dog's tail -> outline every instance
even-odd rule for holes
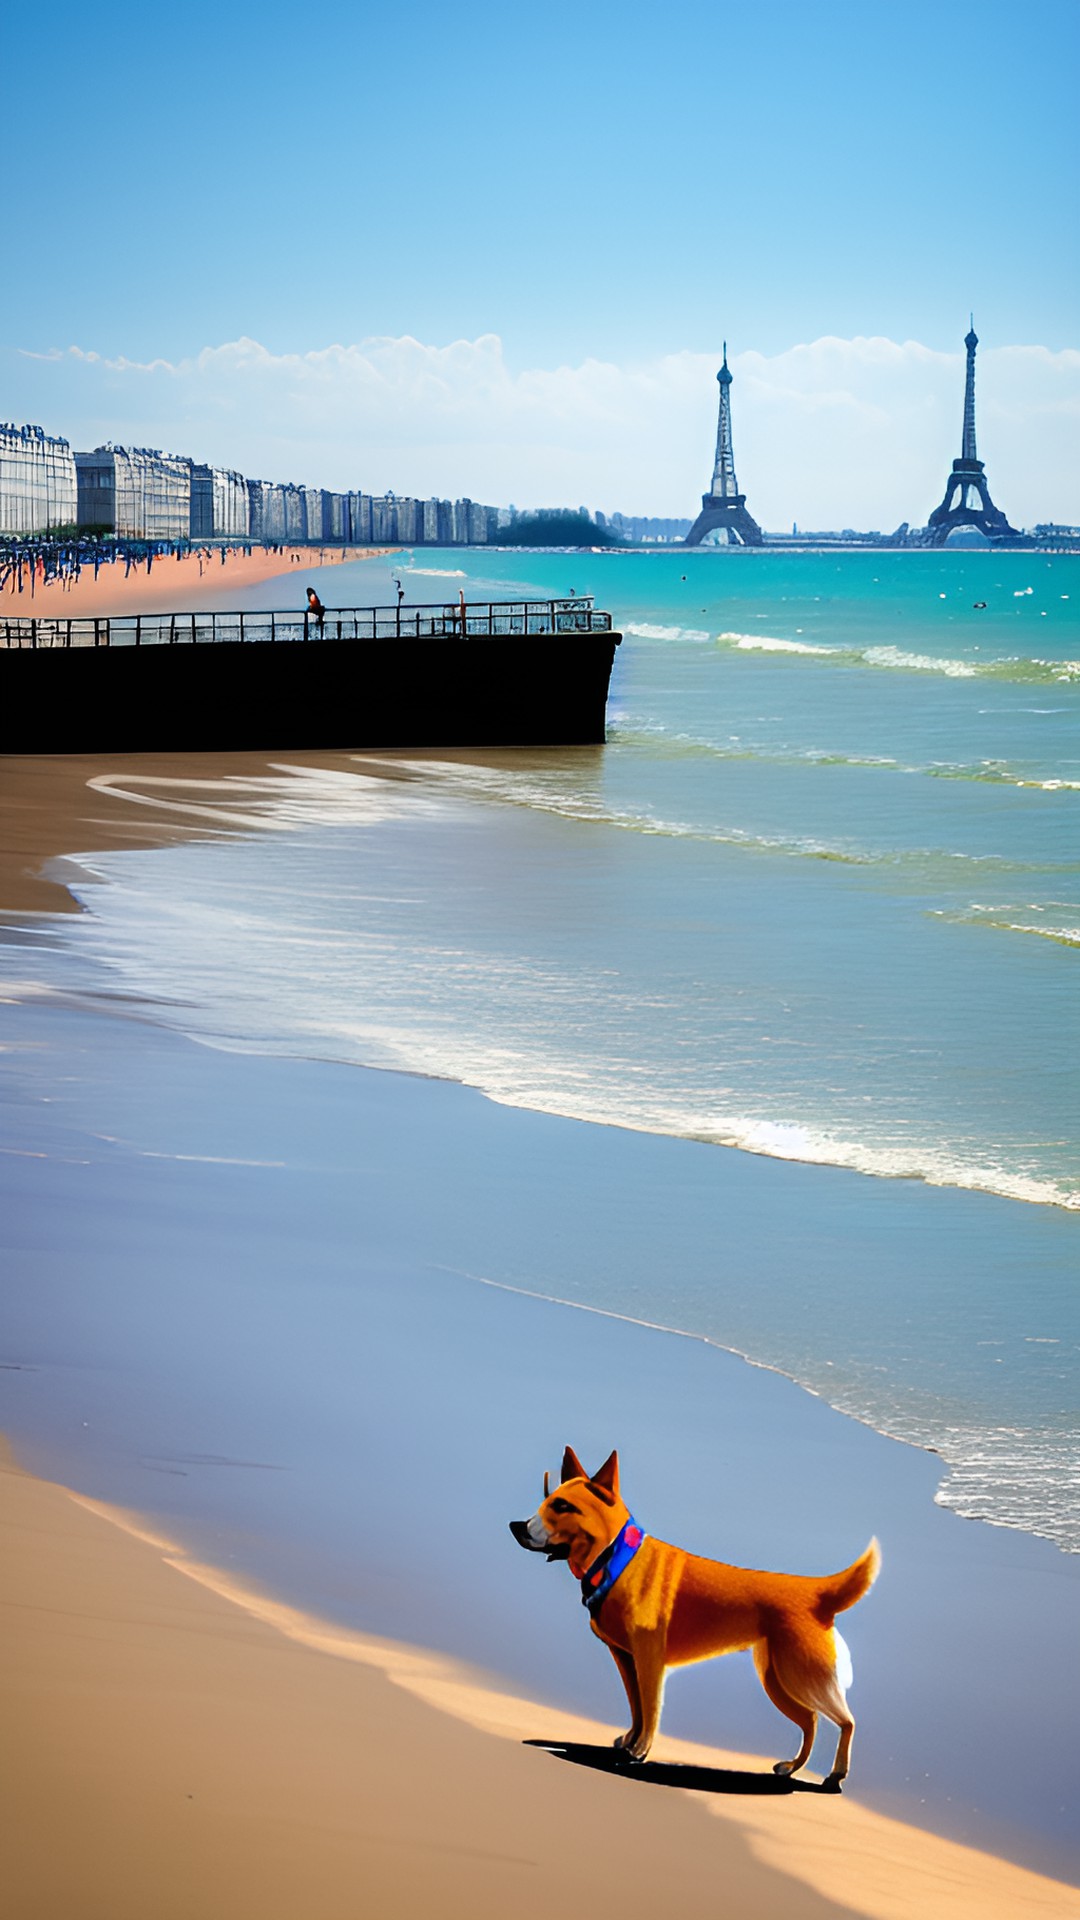
[[[866,1594],[874,1582],[880,1569],[881,1557],[878,1541],[874,1537],[859,1559],[846,1569],[821,1581],[815,1611],[824,1624],[831,1625],[836,1614],[852,1607]]]

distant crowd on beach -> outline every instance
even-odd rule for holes
[[[357,557],[368,550],[300,546],[296,543],[242,542],[203,544],[186,541],[107,540],[73,538],[54,540],[38,539],[0,544],[0,592],[33,599],[38,589],[50,586],[69,593],[87,577],[97,580],[102,569],[122,565],[124,580],[137,573],[149,578],[156,562],[197,560],[199,577],[215,566],[226,567],[231,559],[257,556],[287,556],[291,564],[315,566],[349,557]]]

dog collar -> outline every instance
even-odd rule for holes
[[[646,1535],[633,1517],[629,1516],[619,1533],[594,1561],[581,1579],[582,1603],[594,1617],[616,1581],[639,1550]]]

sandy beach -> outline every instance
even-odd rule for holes
[[[608,1203],[633,1224],[655,1208],[715,1206],[733,1243],[766,1218],[803,1236],[822,1178],[843,1201],[848,1257],[857,1265],[866,1208],[883,1200],[899,1222],[911,1196],[898,1186],[501,1108],[466,1087],[320,1062],[220,1051],[171,1032],[106,974],[74,995],[48,968],[63,939],[64,854],[231,833],[221,784],[270,774],[258,755],[225,760],[4,761],[0,898],[14,968],[3,1019],[9,1090],[0,1125],[0,1217],[8,1279],[0,1350],[4,1424],[16,1443],[0,1477],[4,1791],[14,1837],[5,1862],[19,1920],[179,1916],[540,1913],[555,1899],[608,1901],[621,1865],[619,1905],[634,1916],[721,1897],[747,1918],[1080,1915],[1066,1805],[1073,1709],[1043,1651],[1075,1632],[1076,1564],[1043,1541],[966,1522],[934,1505],[935,1463],[708,1343],[514,1290],[515,1250],[546,1233],[556,1192],[590,1250],[612,1240]],[[565,1439],[588,1451],[619,1442],[638,1510],[662,1533],[751,1564],[839,1565],[879,1530],[887,1569],[848,1630],[859,1673],[855,1775],[842,1799],[786,1789],[768,1770],[786,1736],[749,1674],[732,1660],[674,1685],[656,1761],[708,1770],[685,1787],[568,1764],[523,1742],[607,1747],[620,1722],[615,1674],[585,1630],[563,1574],[515,1552],[504,1523],[527,1508]],[[210,781],[218,818],[188,812],[191,780]],[[325,756],[287,756],[292,765],[345,771]],[[956,1196],[927,1196],[943,1222]]]
[[[730,1788],[762,1759],[664,1739],[657,1759],[693,1772],[694,1787],[663,1791],[586,1767],[567,1767],[526,1743],[538,1723],[535,1705],[498,1692],[479,1675],[410,1647],[349,1634],[271,1600],[196,1562],[136,1520],[24,1475],[8,1456],[0,1466],[3,1764],[8,1898],[20,1920],[156,1914],[242,1920],[318,1912],[322,1920],[363,1912],[545,1915],[554,1897],[603,1902],[625,1861],[620,1907],[633,1916],[665,1911],[673,1895],[690,1906],[721,1898],[748,1920],[822,1920],[849,1914],[908,1920],[931,1913],[955,1920],[1030,1920],[1080,1914],[1080,1892],[812,1791],[754,1796]],[[610,1729],[575,1715],[544,1713],[545,1740],[589,1746],[609,1740]]]
[[[395,549],[368,547],[315,547],[286,545],[279,548],[221,546],[152,557],[128,568],[122,560],[103,564],[96,576],[92,566],[84,566],[79,577],[47,582],[35,577],[20,581],[14,574],[0,592],[0,616],[89,617],[214,606],[222,595],[284,576],[387,555]]]
[[[201,810],[192,811],[181,788],[169,786],[211,772],[214,780],[246,782],[266,774],[268,765],[265,754],[214,756],[212,769],[193,756],[151,754],[123,756],[122,765],[90,756],[0,756],[0,800],[4,813],[0,838],[0,911],[77,912],[77,907],[64,882],[63,855],[73,849],[156,846],[237,830],[238,822],[214,821]],[[290,765],[350,769],[354,764],[346,755],[289,753]],[[243,798],[248,828],[258,818],[250,791]],[[107,790],[106,773],[117,774],[120,797]],[[144,793],[144,803],[132,804],[131,794]]]

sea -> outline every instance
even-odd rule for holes
[[[708,1260],[645,1257],[558,1266],[522,1248],[511,1281],[522,1289],[699,1335],[789,1377],[858,1421],[940,1455],[940,1504],[1080,1550],[1080,1100],[1078,1086],[1080,907],[1080,558],[1043,553],[672,550],[631,552],[415,551],[392,562],[411,602],[592,594],[620,632],[604,748],[358,755],[327,769],[270,758],[262,775],[156,785],[115,768],[98,785],[174,808],[197,838],[165,850],[85,852],[65,876],[85,911],[34,964],[54,986],[79,967],[154,1005],[156,1018],[213,1047],[330,1060],[461,1082],[507,1106],[702,1144],[715,1153],[807,1163],[836,1207],[836,1256],[815,1248],[812,1289],[797,1263],[764,1287],[713,1274]],[[884,1247],[854,1276],[844,1255],[839,1169],[873,1189],[904,1182],[925,1224],[900,1272]],[[328,605],[365,604],[389,591],[386,563],[357,562],[316,576]],[[948,1193],[964,1197],[965,1255],[948,1245]],[[26,973],[26,950],[4,948],[0,966]]]

